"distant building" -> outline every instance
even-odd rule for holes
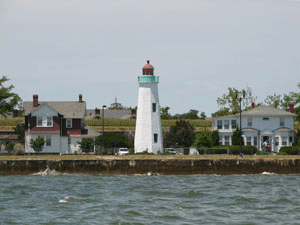
[[[271,146],[271,150],[278,153],[282,146],[291,146],[294,142],[294,117],[296,116],[293,112],[293,103],[290,106],[290,113],[283,110],[274,109],[274,108],[265,106],[253,107],[252,110],[242,112],[242,135],[245,145],[250,145],[257,146],[258,150],[263,150],[262,142],[266,140]],[[235,114],[237,115],[213,117],[212,130],[218,130],[220,139],[220,145],[232,145],[232,137],[233,133],[240,125],[240,114]]]
[[[150,153],[156,153],[159,151],[163,152],[163,142],[161,121],[160,114],[160,107],[159,102],[158,89],[159,77],[154,75],[154,69],[148,60],[146,65],[143,68],[143,75],[138,77],[139,89],[138,101],[137,116],[134,145],[135,147],[135,153],[146,151]]]
[[[33,95],[33,101],[24,102],[25,130],[25,152],[35,152],[30,146],[30,140],[35,139],[39,136],[43,136],[45,143],[42,153],[58,153],[71,154],[80,151],[80,143],[84,137],[94,137],[99,135],[96,131],[84,125],[84,119],[86,112],[86,102],[82,100],[82,95],[79,95],[79,101],[46,101],[40,102],[38,99],[38,95]]]
[[[136,117],[136,109],[130,109],[123,107],[123,105],[122,104],[117,102],[117,98],[115,98],[115,102],[110,105],[109,109],[104,109],[104,116],[105,118],[120,119],[135,119]],[[88,119],[101,119],[102,117],[102,109],[98,109],[97,107],[94,109],[87,109],[85,118]]]

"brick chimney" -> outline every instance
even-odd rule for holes
[[[292,101],[289,105],[289,111],[292,113],[294,113],[294,103]]]
[[[79,102],[82,103],[83,102],[82,99],[82,94],[79,94]]]
[[[35,94],[33,96],[33,107],[38,107],[38,96],[39,95]]]
[[[253,101],[251,105],[252,109],[256,108],[255,107],[255,103]]]

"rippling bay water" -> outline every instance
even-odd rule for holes
[[[294,175],[262,175],[216,176],[196,175],[124,176],[90,175],[27,176],[0,176],[0,224],[298,224],[300,220],[300,187],[300,176]]]

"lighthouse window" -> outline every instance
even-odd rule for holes
[[[156,103],[152,103],[152,111],[155,112],[156,112]]]
[[[155,133],[154,136],[154,143],[157,143],[158,141],[158,134]]]

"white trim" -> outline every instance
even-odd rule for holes
[[[36,116],[36,123],[37,127],[53,127],[53,117],[51,116]],[[39,118],[42,118],[42,125],[39,125]],[[48,123],[49,122],[52,124],[48,125]],[[49,117],[50,119],[48,122]]]

